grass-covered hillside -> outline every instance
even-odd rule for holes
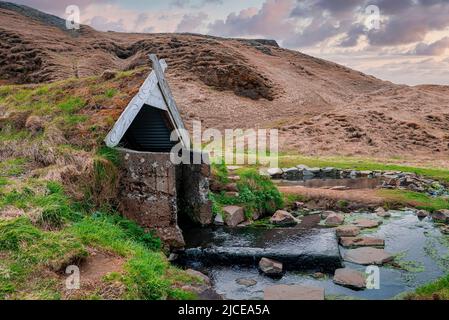
[[[113,123],[137,88],[143,72],[138,70],[133,73],[121,73],[109,81],[100,78],[72,79],[50,84],[27,86],[0,86],[0,299],[176,299],[193,298],[193,294],[182,290],[183,285],[201,282],[169,264],[158,239],[135,224],[120,217],[114,210],[117,181],[117,157],[113,150],[103,147],[102,140]],[[67,278],[66,267],[74,264],[81,267],[81,290],[67,290],[65,283]]]

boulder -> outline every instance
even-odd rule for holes
[[[339,226],[343,224],[344,222],[344,215],[340,214],[332,213],[334,214],[330,214],[326,219],[324,223],[326,226],[333,227]]]
[[[383,218],[391,217],[391,213],[385,210],[384,208],[380,207],[375,210],[376,215]]]
[[[352,178],[356,178],[361,177],[361,172],[359,171],[354,170],[350,172],[349,177]]]
[[[373,175],[373,171],[361,171],[360,174],[362,177],[372,177]]]
[[[338,237],[355,237],[359,235],[360,233],[360,228],[356,226],[341,226],[336,229],[336,233]]]
[[[305,207],[305,203],[303,202],[295,202],[293,205],[293,209],[296,210],[303,209]]]
[[[236,206],[227,206],[223,208],[225,219],[226,226],[227,225],[231,227],[234,227],[246,220],[245,219],[244,210],[242,207]]]
[[[337,269],[334,276],[333,281],[335,284],[357,290],[361,290],[366,288],[366,277],[362,272],[348,268],[344,268],[342,269]]]
[[[442,209],[444,210],[439,210],[432,213],[431,215],[432,219],[438,222],[442,222],[444,223],[449,222],[449,210]]]
[[[186,269],[186,273],[191,276],[196,277],[200,279],[201,279],[204,284],[209,285],[211,284],[211,281],[209,277],[201,272],[192,269],[188,269],[187,271]]]
[[[278,210],[270,219],[270,223],[274,225],[286,227],[289,226],[293,226],[297,225],[300,221],[294,217],[291,213],[282,210]]]
[[[283,174],[283,170],[279,168],[271,168],[267,170],[267,173],[274,179],[281,179]]]
[[[449,226],[444,225],[444,227],[443,225],[440,229],[440,232],[445,235],[448,235],[449,233]]]
[[[366,229],[377,228],[381,223],[381,222],[374,220],[367,219],[361,218],[363,219],[359,219],[353,222],[353,226],[354,225],[362,229]]]
[[[236,280],[236,283],[242,286],[249,287],[255,286],[257,283],[257,281],[253,279],[249,279],[241,278]]]
[[[416,212],[417,217],[420,218],[425,218],[429,216],[429,212],[425,210],[420,210]]]
[[[344,260],[350,262],[362,265],[382,265],[386,263],[390,262],[394,259],[393,255],[389,254],[389,253],[382,249],[373,248],[367,247],[362,248],[352,249],[347,251],[344,255]]]
[[[264,274],[268,276],[275,277],[282,276],[283,270],[283,264],[277,261],[270,259],[266,258],[262,258],[259,263],[259,270]]]
[[[320,300],[324,300],[325,296],[324,289],[320,288],[303,286],[301,285],[278,285],[267,287],[264,291],[264,300],[292,300],[301,301]]]
[[[321,219],[325,220],[326,219],[331,215],[337,214],[336,212],[332,211],[325,211],[321,213]]]
[[[284,179],[293,181],[301,179],[302,175],[302,173],[299,169],[295,168],[290,168],[288,169],[282,171],[284,171],[283,176]]]
[[[321,171],[323,177],[330,178],[336,178],[337,176],[337,169],[336,169],[332,167],[326,167],[328,168],[323,168]]]
[[[341,237],[340,240],[340,244],[344,247],[348,248],[365,247],[384,247],[386,242],[382,239],[371,237],[363,237],[359,236],[361,237]]]

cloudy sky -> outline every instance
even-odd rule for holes
[[[276,39],[282,46],[326,59],[331,60],[390,81],[414,85],[424,83],[445,84],[449,85],[449,0],[130,0],[126,1],[110,0],[89,1],[85,0],[13,0],[13,2],[24,4],[64,17],[67,5],[77,5],[80,9],[82,23],[88,24],[99,30],[107,30],[131,32],[191,32],[230,37],[258,37]]]

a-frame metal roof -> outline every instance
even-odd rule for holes
[[[115,147],[121,142],[127,131],[144,105],[150,106],[161,110],[166,113],[167,117],[170,122],[172,127],[177,131],[178,136],[184,147],[190,145],[189,141],[190,139],[183,122],[169,86],[165,78],[164,72],[168,66],[164,59],[159,61],[156,55],[149,55],[153,65],[153,70],[144,82],[139,91],[133,98],[116,122],[114,126],[105,139],[105,142],[108,147]]]

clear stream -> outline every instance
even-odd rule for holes
[[[209,265],[202,268],[212,278],[216,292],[226,299],[240,299],[245,300],[262,299],[265,287],[278,284],[300,284],[325,288],[326,299],[391,299],[402,293],[412,290],[419,286],[432,281],[444,275],[444,271],[449,269],[449,258],[448,249],[442,242],[443,238],[440,232],[434,225],[430,218],[420,220],[413,210],[409,211],[391,211],[393,217],[383,219],[383,224],[377,229],[365,233],[369,235],[383,238],[386,242],[385,250],[397,256],[396,260],[401,265],[402,269],[386,266],[380,267],[380,290],[372,290],[356,291],[333,284],[331,273],[322,279],[314,279],[312,271],[287,271],[282,279],[276,280],[261,275],[255,266],[229,266]],[[186,233],[187,244],[192,240],[196,244],[215,240],[205,233],[201,234],[196,229]],[[217,229],[213,232],[218,232],[221,245],[235,241],[243,241],[241,236],[236,238],[234,232],[228,232],[224,229]],[[305,224],[289,231],[301,233],[303,228],[320,228],[307,222],[311,220],[317,221],[316,217],[308,217]],[[255,285],[247,287],[238,283],[238,279],[251,279],[257,281]],[[265,246],[270,246],[270,234],[275,236],[280,234],[271,230],[266,230]],[[360,217],[376,218],[375,214],[361,213],[354,213],[349,219]],[[288,246],[294,246],[301,247],[301,236],[288,242]],[[346,266],[363,271],[366,267],[345,262]],[[201,268],[201,261],[190,261],[189,265]],[[245,228],[240,233],[254,234],[252,228]],[[273,243],[275,247],[280,243],[273,238]],[[343,256],[345,248],[340,247],[340,251]]]

